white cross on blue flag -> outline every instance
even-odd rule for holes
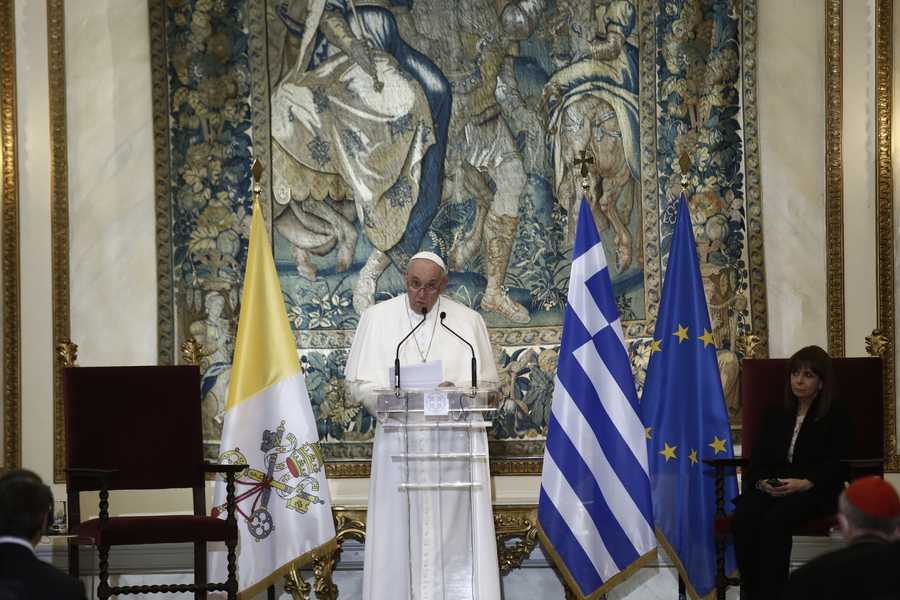
[[[542,539],[568,584],[580,599],[598,599],[654,558],[656,550],[645,430],[603,247],[588,204],[582,196],[573,254],[569,290],[544,459],[538,517]]]

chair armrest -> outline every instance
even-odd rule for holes
[[[230,524],[236,524],[237,522],[235,515],[236,507],[236,500],[235,493],[236,489],[235,480],[235,475],[248,468],[250,465],[237,463],[232,464],[209,463],[199,464],[198,469],[205,472],[224,473],[224,477],[226,482],[226,509],[227,515],[226,522]]]
[[[840,459],[840,464],[849,466],[851,471],[850,476],[851,480],[862,475],[868,474],[873,475],[882,475],[883,471],[884,458],[867,458],[865,459]]]
[[[118,468],[110,470],[106,469],[69,468],[63,468],[64,472],[75,477],[91,477],[105,480],[119,472]]]
[[[108,510],[109,504],[109,500],[108,482],[109,478],[117,474],[120,470],[73,468],[65,468],[64,471],[73,477],[93,477],[101,480],[101,488],[99,491],[99,522],[97,528],[99,530],[107,530],[109,527],[109,514]]]
[[[839,462],[843,464],[847,464],[853,467],[876,467],[883,464],[886,460],[883,458],[869,458],[865,459],[841,459]]]
[[[703,463],[717,468],[738,467],[748,466],[750,463],[749,459],[741,458],[725,458],[721,459],[708,459],[702,460]]]
[[[222,473],[227,473],[235,474],[247,468],[250,465],[244,464],[238,464],[205,463],[197,467],[205,472]]]

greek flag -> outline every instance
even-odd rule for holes
[[[645,430],[604,252],[589,206],[583,196],[577,226],[566,311],[544,460],[538,512],[539,530],[544,543],[573,592],[581,599],[598,599],[654,558],[656,553]]]

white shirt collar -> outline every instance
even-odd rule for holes
[[[9,543],[18,544],[26,547],[34,553],[34,548],[29,541],[22,538],[11,536],[0,536],[0,544]]]

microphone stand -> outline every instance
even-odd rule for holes
[[[472,389],[477,388],[477,367],[476,358],[473,346],[466,340],[446,325],[444,322],[446,316],[446,312],[441,312],[440,317],[441,325],[468,346],[472,353],[471,369],[472,377]]]
[[[400,364],[399,353],[402,346],[407,340],[419,327],[425,323],[428,310],[425,306],[422,309],[423,320],[416,325],[400,342],[397,347],[395,361],[395,390],[400,390]]]

